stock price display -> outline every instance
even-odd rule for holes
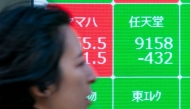
[[[165,109],[190,109],[190,25],[190,0],[112,0],[48,0],[48,5],[55,5],[67,11],[71,14],[71,25],[78,35],[79,40],[84,53],[84,58],[89,65],[93,67],[98,78],[96,83],[92,85],[93,93],[87,97],[93,102],[89,109]]]

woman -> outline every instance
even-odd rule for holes
[[[70,19],[67,13],[58,9],[53,7],[48,9],[36,7],[35,8],[29,7],[18,7],[18,8],[6,11],[0,14],[0,109],[86,109],[91,102],[85,98],[91,93],[90,84],[94,82],[96,78],[91,68],[84,62],[81,49],[75,33],[73,31],[69,25]]]

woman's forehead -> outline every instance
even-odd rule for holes
[[[81,53],[81,49],[77,36],[70,26],[68,26],[64,25],[60,27],[61,35],[62,33],[65,37],[66,42],[65,40],[64,43],[65,41],[65,53],[64,51],[65,56],[73,58],[75,58]]]

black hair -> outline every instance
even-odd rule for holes
[[[48,9],[44,7],[28,7],[30,6],[21,7],[21,6],[16,8],[2,12],[0,14],[0,109],[34,109],[33,106],[35,102],[29,91],[29,88],[34,85],[38,86],[39,90],[43,92],[48,85],[59,82],[61,73],[60,74],[58,65],[60,57],[64,52],[65,46],[65,39],[64,35],[60,36],[58,29],[61,25],[69,25],[70,19],[68,13],[60,9],[53,7],[49,7]]]

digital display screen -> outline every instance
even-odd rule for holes
[[[87,97],[93,102],[89,109],[190,109],[190,0],[114,0],[47,0],[49,1],[41,0],[49,5],[55,5],[68,12],[71,14],[71,25],[78,35],[82,46],[86,63],[92,66],[96,72],[97,80],[92,86],[93,93]]]

